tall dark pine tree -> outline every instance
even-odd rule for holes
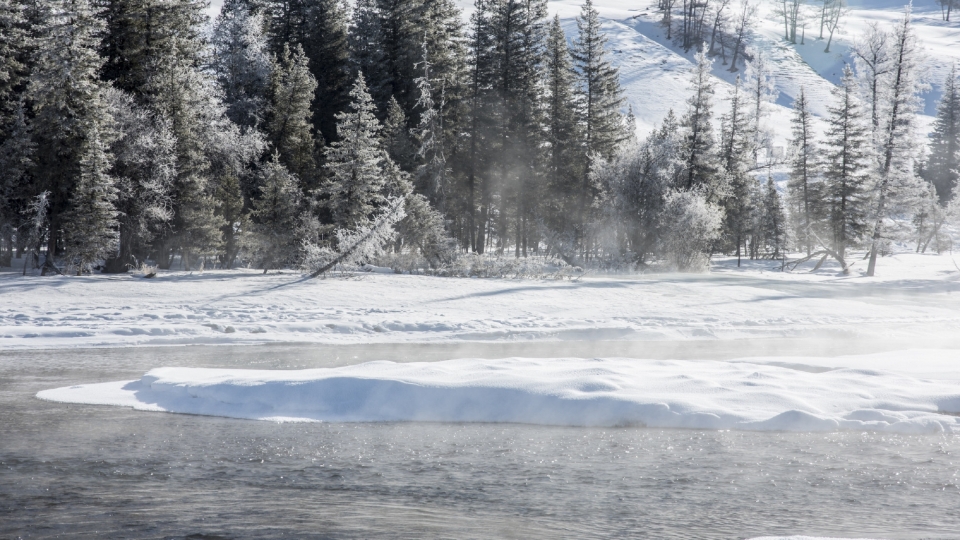
[[[867,117],[856,95],[857,84],[852,71],[847,66],[841,84],[834,90],[835,102],[829,109],[829,128],[826,135],[827,146],[824,175],[825,180],[824,197],[832,234],[832,246],[834,254],[845,270],[848,266],[845,259],[847,249],[862,239],[868,228],[866,220],[870,202],[868,185],[872,165],[871,138]]]
[[[614,155],[622,141],[626,138],[623,126],[623,119],[620,109],[625,101],[619,81],[619,70],[609,62],[605,48],[607,39],[602,30],[598,11],[593,7],[592,0],[586,0],[577,19],[578,35],[574,41],[571,52],[579,79],[580,103],[580,116],[583,133],[583,148],[589,164],[580,189],[580,197],[577,220],[583,236],[583,230],[590,218],[589,211],[599,193],[596,186],[592,185],[589,175],[589,169],[595,166],[589,161],[596,158],[609,159]]]
[[[935,187],[940,203],[944,205],[950,202],[954,196],[954,190],[960,177],[960,90],[957,77],[956,66],[954,65],[943,86],[943,94],[939,104],[930,147],[930,154],[924,175]]]
[[[351,61],[353,69],[362,74],[366,81],[370,81],[369,91],[381,114],[385,116],[392,94],[392,82],[384,51],[384,30],[382,26],[383,18],[379,8],[377,0],[359,0],[354,10],[349,34]]]
[[[730,112],[722,118],[722,132],[719,157],[730,191],[722,201],[725,212],[724,232],[735,245],[739,267],[741,259],[741,248],[746,241],[750,227],[750,219],[754,209],[752,192],[756,179],[750,174],[753,145],[753,136],[750,124],[747,102],[738,76],[730,104]]]
[[[797,233],[797,241],[810,256],[814,243],[813,228],[820,212],[818,176],[819,172],[819,159],[813,127],[813,118],[805,91],[802,87],[800,94],[794,102],[794,109],[792,137],[790,142],[791,160],[790,178],[787,185],[792,214],[795,218]]]
[[[266,0],[265,10],[269,13],[271,49],[276,56],[282,55],[285,46],[293,47],[300,45],[309,61],[310,71],[317,83],[313,109],[313,126],[325,141],[337,140],[335,115],[346,107],[352,78],[351,71],[348,31],[347,6],[344,0]]]
[[[485,250],[488,238],[487,227],[492,195],[489,161],[492,149],[492,128],[495,122],[494,111],[494,83],[496,71],[496,57],[493,45],[492,16],[493,0],[475,0],[475,9],[471,17],[469,43],[470,54],[469,63],[469,79],[466,132],[469,140],[465,154],[468,219],[467,227],[468,243],[471,250],[482,254]]]
[[[110,115],[103,96],[104,86],[98,75],[103,62],[97,50],[104,26],[88,0],[50,0],[42,26],[35,70],[31,76],[29,91],[34,108],[33,138],[37,145],[34,172],[39,185],[38,192],[50,191],[49,204],[48,264],[63,247],[64,230],[74,231],[79,224],[66,222],[65,217],[79,199],[75,197],[78,182],[87,174],[89,183],[96,184],[106,176],[99,173],[90,176],[90,153],[111,137]],[[104,171],[110,167],[110,156],[104,155],[96,159],[98,170]]]
[[[573,196],[586,173],[586,164],[579,146],[579,126],[577,120],[576,83],[567,41],[557,15],[550,24],[544,65],[547,97],[545,116],[547,127],[547,154],[545,162],[547,179],[548,199],[547,217],[551,228],[557,233],[564,234],[570,217],[575,215],[578,198]]]
[[[311,120],[311,104],[314,99],[317,83],[308,67],[308,61],[300,46],[296,45],[292,52],[286,45],[280,58],[279,58],[272,77],[270,94],[271,98],[269,119],[265,127],[282,164],[291,172],[296,174],[307,190],[314,189],[318,180],[314,155],[315,145]]]

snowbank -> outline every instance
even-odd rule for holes
[[[365,422],[370,421],[503,422],[579,426],[639,426],[675,428],[813,431],[870,430],[916,433],[960,432],[960,398],[960,387],[954,382],[916,379],[890,372],[845,368],[815,374],[771,365],[742,362],[647,361],[631,359],[513,359],[493,360],[464,359],[439,362],[402,364],[380,361],[338,368],[285,371],[179,368],[157,368],[137,380],[73,386],[39,392],[40,399],[62,402],[126,406],[134,409],[281,421]]]

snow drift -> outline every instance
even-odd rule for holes
[[[912,433],[960,431],[960,385],[953,381],[917,379],[889,372],[847,368],[815,373],[749,362],[689,361],[653,361],[629,359],[513,359],[493,360],[465,359],[426,363],[373,362],[340,368],[284,371],[184,368],[156,368],[137,380],[80,385],[38,392],[39,399],[61,402],[126,406],[144,410],[280,421],[368,422],[373,421],[501,422],[578,426],[639,426],[673,428],[814,431],[849,430],[876,430]]]

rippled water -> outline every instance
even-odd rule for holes
[[[280,368],[338,365],[375,358],[432,359],[446,352],[420,346],[391,348],[245,347],[10,353],[0,354],[0,538],[79,537],[309,538],[434,537],[461,538],[555,538],[559,537],[738,538],[772,534],[797,534],[899,538],[960,538],[960,436],[895,436],[865,433],[802,434],[633,429],[593,429],[481,424],[286,424],[139,412],[115,408],[47,403],[32,398],[37,390],[75,383],[133,378],[158,365],[237,366]]]

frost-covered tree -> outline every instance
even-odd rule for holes
[[[375,115],[375,107],[368,92],[362,75],[358,75],[351,94],[352,101],[347,109],[337,115],[339,140],[327,147],[325,158],[326,179],[321,188],[325,205],[335,225],[345,229],[352,229],[368,221],[376,211],[384,206],[389,195],[405,195],[409,190],[409,181],[389,157],[382,147],[380,136],[381,126]]]
[[[79,176],[71,194],[70,209],[63,215],[63,233],[64,251],[68,264],[74,267],[78,276],[96,262],[114,254],[117,248],[118,226],[116,204],[117,191],[109,171],[112,166],[112,156],[108,153],[107,143],[101,138],[98,124],[93,124],[85,135],[80,153]]]
[[[95,151],[112,138],[108,109],[103,95],[105,86],[98,75],[104,59],[98,54],[99,37],[105,27],[88,0],[50,0],[39,31],[36,65],[30,79],[28,92],[33,104],[32,136],[36,146],[33,171],[40,191],[49,191],[49,205],[48,264],[62,248],[62,236],[66,224],[64,216],[73,206],[73,202],[87,199],[74,197],[77,184],[86,174],[89,178],[88,186],[101,172],[91,172],[94,165],[105,174],[111,165],[109,154],[94,157]]]
[[[826,206],[831,235],[830,246],[834,256],[846,271],[846,250],[861,241],[868,228],[867,219],[870,208],[870,176],[875,171],[868,118],[857,96],[857,84],[852,71],[847,66],[842,82],[834,91],[834,104],[829,107],[829,126],[826,136],[823,201]]]
[[[269,119],[266,127],[274,148],[279,154],[280,162],[291,172],[298,176],[308,189],[315,185],[315,176],[316,162],[314,158],[315,144],[311,119],[313,113],[311,108],[316,92],[317,83],[309,69],[308,59],[298,44],[293,50],[285,46],[274,70],[271,86],[271,98]]]
[[[700,190],[671,191],[665,195],[664,209],[661,215],[663,232],[662,241],[664,250],[679,271],[695,271],[704,269],[709,259],[710,246],[719,237],[723,216],[722,208],[710,203]]]
[[[935,186],[940,203],[944,205],[954,198],[954,190],[960,177],[960,92],[955,64],[944,82],[942,96],[938,107],[936,120],[930,143],[930,152],[924,176]]]
[[[175,139],[168,122],[135,102],[132,96],[120,90],[110,88],[106,95],[118,136],[109,149],[115,158],[112,174],[116,191],[116,204],[119,232],[117,250],[104,261],[104,272],[111,273],[125,272],[146,257],[150,244],[172,217],[173,211],[171,192],[176,174]]]
[[[413,170],[417,151],[416,142],[407,126],[407,117],[397,101],[392,96],[388,103],[387,113],[383,124],[382,135],[384,146],[392,160],[403,170]]]
[[[421,109],[419,127],[415,130],[419,146],[417,153],[420,163],[416,173],[418,187],[441,212],[444,210],[450,174],[444,147],[443,103],[443,95],[441,91],[441,101],[435,103],[433,99],[433,91],[431,77],[431,67],[425,42],[421,64],[422,74],[416,81],[420,94],[417,105]]]
[[[764,119],[770,104],[775,103],[778,93],[769,62],[760,50],[752,51],[753,59],[746,63],[745,78],[745,89],[748,95],[749,111],[749,128],[751,135],[751,139],[753,163],[751,167],[756,166],[761,150],[770,151],[772,136],[764,125]]]
[[[212,49],[212,68],[222,89],[228,117],[236,124],[249,128],[259,126],[264,119],[269,95],[272,68],[267,37],[264,33],[264,21],[261,14],[251,12],[249,6],[240,2],[231,2],[224,5],[214,25],[211,41]]]
[[[878,147],[879,180],[876,190],[873,213],[872,238],[867,275],[874,275],[885,220],[911,203],[921,188],[916,172],[919,147],[916,142],[917,111],[919,107],[919,94],[925,87],[921,80],[922,54],[911,21],[911,9],[908,5],[904,16],[892,32],[890,45],[891,63],[889,77],[885,83],[884,96],[880,109],[880,125],[875,137]]]
[[[686,176],[684,186],[687,190],[702,186],[712,190],[716,187],[720,165],[717,154],[716,143],[713,132],[713,122],[712,97],[714,93],[714,85],[710,74],[712,62],[703,51],[696,55],[696,64],[692,71],[692,79],[693,93],[687,101],[687,110],[680,123],[684,139],[682,154]]]
[[[868,104],[872,129],[878,131],[880,124],[880,111],[885,85],[885,80],[893,68],[890,46],[891,37],[889,33],[880,28],[877,23],[870,23],[864,33],[853,45],[852,50],[858,78],[864,101]]]

